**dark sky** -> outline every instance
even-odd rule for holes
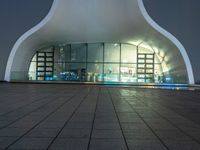
[[[45,17],[49,10],[51,6],[53,0],[0,0],[0,53],[0,81],[4,79],[4,72],[5,70],[8,57],[11,50],[16,41],[22,34],[35,25]]]
[[[200,24],[200,0],[144,0],[145,5],[148,12],[153,19],[160,25],[179,39],[186,49],[188,53],[191,60],[195,75],[196,81],[200,80],[200,52],[199,48]],[[5,62],[9,55],[9,53],[15,42],[23,33],[35,25],[46,15],[49,10],[53,0],[1,0],[0,3],[0,52],[1,50],[0,59],[0,80],[3,80],[4,72],[1,70],[5,70]]]
[[[193,68],[196,81],[200,81],[200,50],[198,44],[199,46],[200,40],[200,0],[142,0],[145,2],[145,6],[149,14],[154,20],[155,21],[165,29],[174,35],[183,45],[186,49],[190,59],[192,63]]]

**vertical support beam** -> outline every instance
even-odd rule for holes
[[[54,76],[54,68],[55,64],[54,66],[55,60],[54,62],[55,58],[55,46],[53,46],[53,47],[52,51],[53,49],[52,53],[53,57],[52,55],[52,64],[53,62],[52,67],[52,79]]]
[[[136,60],[137,60],[136,64],[136,68],[137,78],[137,83],[138,81],[138,50],[139,52],[138,48],[138,44],[136,47],[136,54],[137,52],[136,56]]]
[[[88,61],[88,43],[84,44],[86,45],[86,71],[87,73]]]
[[[146,73],[147,65],[147,54],[144,54],[145,58],[144,56],[144,66],[145,64],[144,71],[144,76],[145,74],[144,78],[146,84],[147,78],[147,73],[146,75],[147,71]]]
[[[72,44],[69,44],[69,56],[70,54],[69,59],[69,72],[71,69],[71,57],[72,51],[71,53],[72,48]]]
[[[121,82],[121,46],[122,44],[120,42],[120,57],[119,70],[119,82]]]
[[[38,80],[38,50],[36,53],[36,80]]]
[[[153,81],[155,84],[155,51],[153,54]]]
[[[85,76],[84,74],[85,78],[84,81],[87,81],[87,77],[88,67],[88,43],[86,43],[86,63]]]
[[[105,43],[101,43],[103,44],[103,83],[104,81],[104,68],[105,56]]]

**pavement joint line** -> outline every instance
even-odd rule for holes
[[[22,119],[27,116],[36,111],[40,109],[46,105],[49,104],[54,101],[54,98],[52,98],[52,99],[44,104],[43,104],[39,106],[33,110],[18,118],[8,124],[7,124],[4,126],[0,128],[0,130],[7,127],[20,120],[21,119]]]
[[[21,136],[14,141],[5,148],[5,150],[7,150],[13,145],[21,139],[36,127],[50,116],[56,112],[58,110],[65,104],[71,100],[72,100],[73,97],[77,95],[76,94],[75,92],[71,97],[69,97],[66,101],[61,104],[47,115],[42,119],[35,125],[26,132]],[[53,101],[52,99],[51,103]]]
[[[53,139],[50,143],[47,148],[47,150],[49,150],[49,149],[55,141],[57,138],[61,133],[64,128],[71,119],[75,113],[84,101],[88,96],[90,93],[92,89],[91,87],[85,96],[83,96],[83,97],[79,104],[77,106],[66,121],[65,122],[64,124],[61,128],[58,133]]]
[[[94,128],[94,124],[96,116],[97,109],[99,100],[99,94],[101,90],[101,88],[98,88],[98,92],[97,99],[95,107],[93,119],[92,123],[92,127],[90,132],[89,141],[87,146],[87,150],[91,149],[90,148],[91,141],[92,137],[92,135]]]
[[[143,118],[135,109],[127,100],[123,98],[123,99],[133,110],[139,117],[144,123],[151,131],[157,138],[167,150],[171,150],[169,148],[163,141],[154,131]]]
[[[122,133],[123,138],[126,146],[127,150],[129,150],[128,142],[127,141],[124,133],[123,130],[119,117],[117,113],[116,108],[114,103],[113,98],[110,92],[109,88],[107,88],[107,92],[109,96],[111,101],[116,115],[120,128],[120,129]]]
[[[180,116],[188,120],[189,121],[190,121],[199,126],[200,126],[200,125],[193,120],[184,116],[180,113],[179,113],[171,108],[161,104],[160,103],[155,101],[155,103],[165,108],[166,109],[167,109]]]
[[[174,123],[166,117],[162,115],[157,111],[150,106],[147,105],[147,107],[148,107],[156,113],[162,118],[166,120],[173,126],[185,135],[192,139],[193,141],[199,144],[200,144],[200,141],[192,136],[186,132],[184,131],[180,128]],[[139,99],[142,103],[146,105],[146,103],[140,99]]]
[[[22,106],[20,106],[3,114],[0,114],[0,116],[6,115],[15,111],[19,109],[23,109],[22,108],[30,105],[43,99],[49,96],[44,96],[42,97],[36,99],[38,100],[34,100],[29,103]]]

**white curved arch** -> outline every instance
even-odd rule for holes
[[[180,76],[184,78],[184,82],[188,81],[189,84],[194,84],[194,80],[192,68],[188,57],[186,51],[179,41],[172,35],[163,29],[152,20],[146,11],[142,0],[123,0],[125,1],[117,0],[95,0],[97,1],[89,0],[85,1],[81,0],[76,1],[72,0],[54,0],[54,1],[50,10],[46,17],[37,25],[19,38],[12,49],[7,64],[5,76],[5,80],[10,81],[12,72],[27,71],[27,64],[30,60],[31,54],[34,54],[37,48],[50,43],[73,43],[90,42],[88,43],[97,42],[116,42],[129,43],[140,40],[152,43],[155,46],[168,55],[168,63],[172,63],[171,74]]]
[[[138,4],[141,12],[147,22],[156,30],[168,38],[171,42],[175,44],[179,50],[183,58],[186,65],[187,71],[189,82],[189,84],[194,84],[194,78],[192,66],[190,62],[189,58],[185,49],[182,44],[181,44],[177,38],[160,26],[153,20],[147,12],[145,8],[143,0],[138,0]]]
[[[4,80],[6,81],[10,81],[11,69],[13,63],[14,57],[18,49],[23,42],[29,37],[40,29],[48,23],[51,19],[54,14],[55,11],[57,7],[58,1],[59,0],[54,0],[49,12],[48,13],[44,19],[38,24],[34,27],[29,30],[20,37],[15,44],[12,49],[8,59],[6,68]]]

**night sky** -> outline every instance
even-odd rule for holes
[[[144,0],[145,5],[148,12],[153,19],[160,25],[165,29],[174,35],[183,44],[187,51],[192,64],[195,76],[195,81],[200,81],[200,52],[199,48],[200,22],[200,0]],[[49,10],[51,6],[53,0],[1,0],[0,3],[0,52],[1,50],[0,59],[0,80],[3,80],[4,74],[5,73],[1,70],[5,70],[6,65],[5,61],[8,57],[9,53],[17,39],[25,32],[32,27],[42,20]]]
[[[158,24],[171,33],[181,42],[187,51],[188,54],[191,61],[194,73],[195,79],[195,80],[199,82],[200,80],[200,51],[199,47],[200,39],[200,1],[198,0],[142,0],[145,2],[145,6],[149,14]]]

